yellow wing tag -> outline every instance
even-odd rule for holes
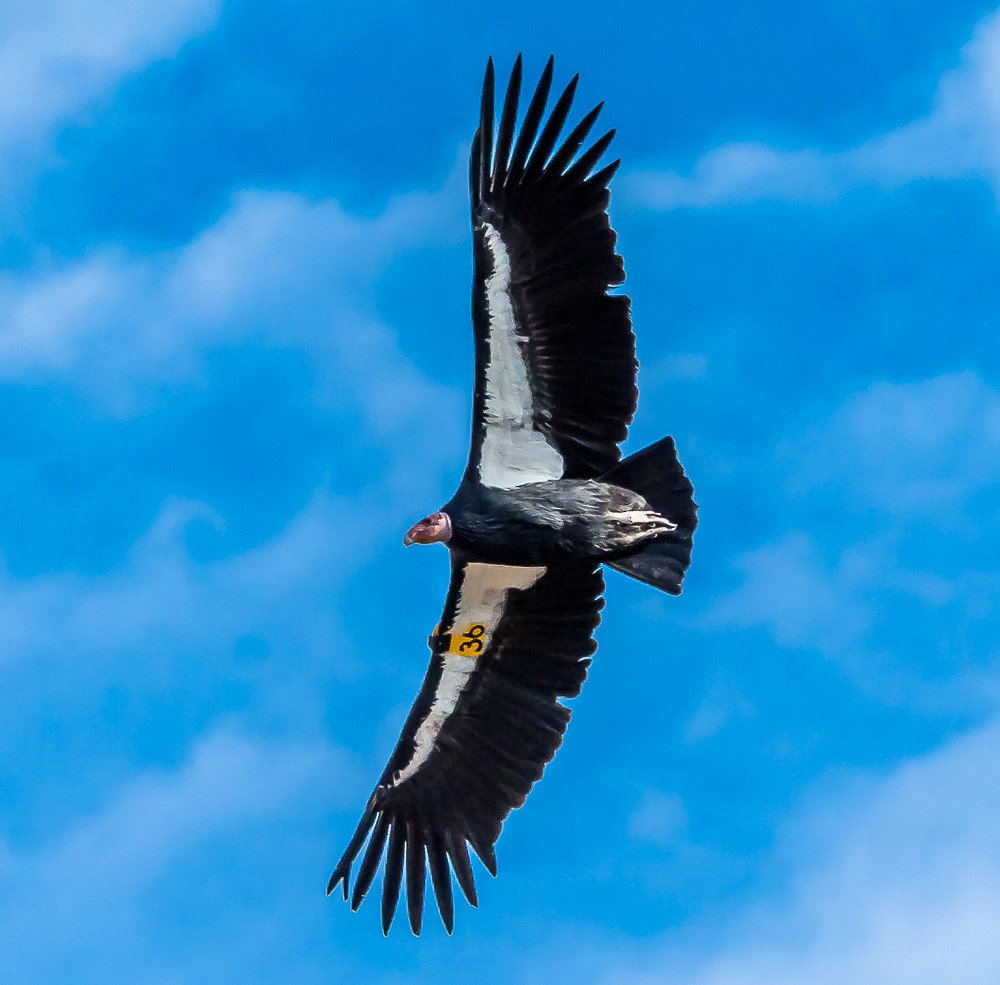
[[[436,627],[430,641],[432,650],[439,653],[448,653],[459,656],[475,658],[481,655],[488,643],[488,637],[485,625],[478,623],[472,623],[467,626],[464,632],[460,634],[456,632],[444,635],[440,634],[440,626]]]
[[[466,630],[460,635],[452,632],[450,644],[447,652],[461,656],[478,657],[483,651],[488,641],[485,626],[480,623],[474,623],[467,626]]]

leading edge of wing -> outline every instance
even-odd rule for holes
[[[494,135],[494,68],[490,58],[484,82],[479,129],[473,142],[470,169],[475,265],[473,319],[476,338],[476,379],[473,433],[469,467],[485,484],[510,488],[530,481],[598,475],[616,463],[637,403],[635,347],[628,296],[607,292],[624,281],[624,267],[608,217],[609,183],[620,162],[595,170],[616,132],[612,130],[586,145],[603,105],[596,106],[563,138],[578,83],[575,75],[545,115],[552,84],[554,59],[548,61],[517,130],[522,64],[517,56]]]
[[[479,905],[468,849],[470,845],[491,874],[497,874],[494,846],[509,811],[520,806],[561,743],[571,712],[557,699],[578,694],[595,647],[593,636],[603,602],[603,576],[590,562],[566,562],[548,569],[453,564],[453,578],[427,675],[395,749],[349,845],[330,878],[328,894],[340,884],[353,909],[359,909],[383,862],[382,931],[388,933],[405,880],[408,917],[414,935],[421,930],[427,869],[444,926],[451,934],[454,918],[452,874],[470,905]],[[460,647],[487,638],[481,653],[463,656]],[[351,867],[360,854],[361,861],[352,891],[349,887]],[[455,688],[455,674],[464,677],[464,685]],[[460,662],[467,661],[473,668],[465,673]]]

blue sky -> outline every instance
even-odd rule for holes
[[[973,0],[922,6],[897,0],[635,5],[611,19],[605,4],[384,5],[8,0],[0,63],[0,979],[17,983],[144,983],[439,983],[462,971],[479,982],[710,985],[994,985],[1000,978],[1000,852],[994,831],[1000,800],[1000,568],[1000,338],[1000,12]],[[480,878],[480,910],[460,909],[453,939],[431,919],[418,942],[401,922],[384,941],[371,903],[355,916],[322,891],[421,681],[448,574],[443,550],[402,551],[401,532],[448,497],[464,466],[472,379],[465,165],[487,54],[506,72],[520,49],[531,78],[553,51],[559,80],[581,71],[581,110],[603,99],[624,162],[611,202],[638,333],[641,400],[630,449],[674,433],[702,507],[693,565],[680,600],[610,574],[599,650],[562,751],[499,841],[500,879]]]

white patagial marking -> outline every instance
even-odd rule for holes
[[[512,589],[524,590],[535,584],[546,571],[545,567],[525,567],[471,563],[466,568],[454,619],[450,626],[441,626],[441,633],[449,633],[473,623],[482,624],[486,630],[486,640],[490,639],[502,616],[508,593]],[[429,712],[416,731],[414,753],[409,763],[397,773],[393,780],[394,785],[401,783],[414,774],[430,755],[437,736],[444,723],[454,710],[458,701],[478,663],[478,658],[448,653],[443,655],[444,665]]]
[[[480,478],[485,485],[509,489],[523,484],[560,478],[564,468],[562,456],[532,424],[532,396],[510,296],[511,275],[510,258],[499,232],[489,223],[482,223],[487,245],[492,257],[493,269],[486,283],[489,330],[489,361],[485,371],[485,436],[481,453]]]

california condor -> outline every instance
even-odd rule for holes
[[[494,847],[509,811],[520,806],[561,743],[571,713],[558,699],[578,695],[594,650],[604,587],[602,563],[676,595],[690,559],[696,512],[692,489],[668,437],[620,462],[620,447],[635,412],[637,367],[628,296],[608,292],[625,278],[608,215],[609,183],[620,162],[596,169],[614,134],[613,130],[583,149],[602,106],[596,107],[560,142],[579,78],[573,77],[545,118],[554,65],[550,57],[519,128],[516,124],[523,64],[517,57],[494,134],[494,66],[488,61],[482,93],[480,124],[472,145],[470,174],[474,259],[472,316],[476,356],[472,436],[468,465],[454,498],[406,532],[404,544],[443,542],[450,549],[451,581],[438,627],[430,638],[431,664],[401,737],[329,882],[328,894],[340,884],[355,911],[368,893],[384,855],[382,927],[388,934],[405,875],[408,917],[414,935],[421,930],[427,867],[446,931],[453,931],[452,873],[470,905],[478,905],[468,845],[495,876]],[[351,893],[350,868],[368,840]]]

